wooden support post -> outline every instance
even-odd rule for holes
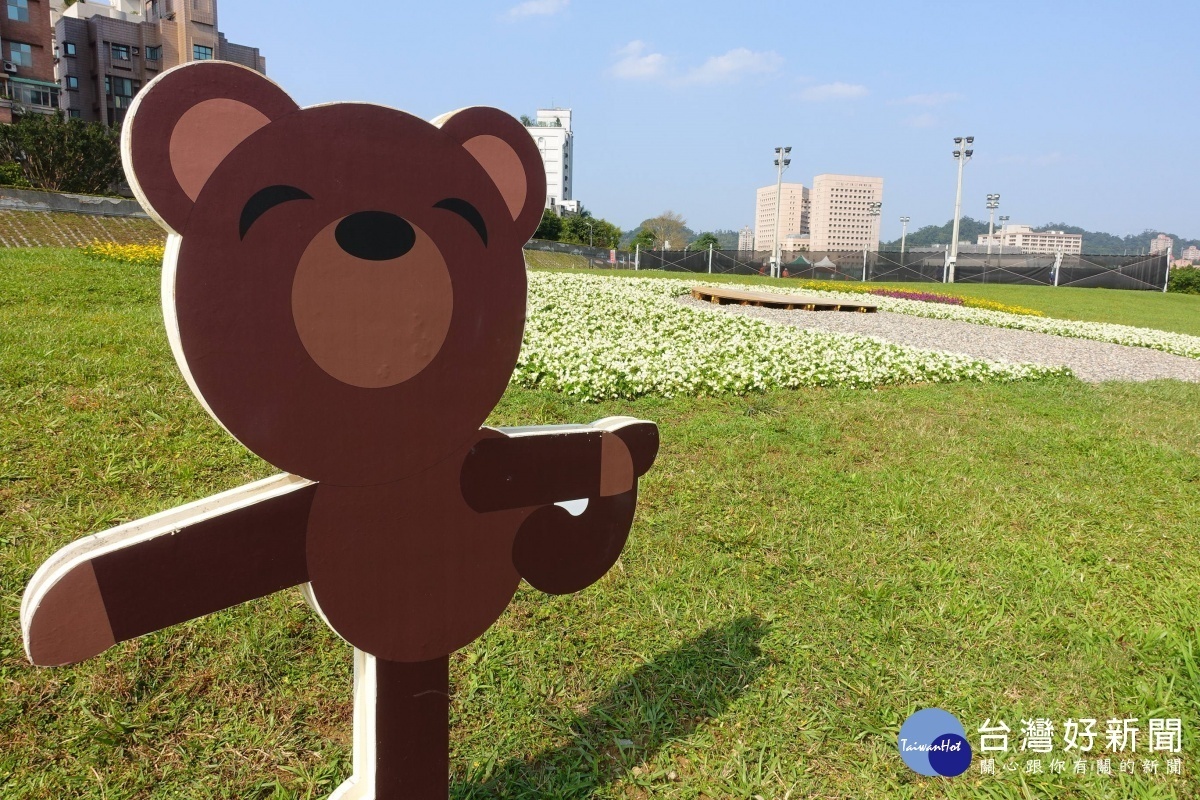
[[[376,791],[374,800],[445,800],[449,793],[449,696],[448,655],[427,662],[405,663],[377,660],[376,739]]]

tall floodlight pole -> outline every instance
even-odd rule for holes
[[[877,226],[881,212],[882,202],[878,201],[874,201],[867,204],[867,212],[869,220],[869,232],[874,232],[877,247],[878,239]],[[863,271],[863,281],[867,281],[868,259],[869,244],[864,250]]]
[[[593,227],[593,223],[585,221],[585,223],[589,229],[589,246],[594,246]]]
[[[952,239],[947,266],[947,282],[953,283],[955,278],[955,267],[957,258],[960,223],[963,167],[973,154],[973,149],[967,149],[974,141],[974,136],[954,137],[955,148],[953,155],[958,164],[957,190],[952,233]]]
[[[1004,231],[1011,216],[1006,215],[1002,215],[998,218],[1001,224],[1001,237],[999,241],[999,255],[1001,259],[1001,263],[1000,266],[1002,267],[1003,244],[1004,238]]]
[[[995,211],[998,207],[1000,198],[1000,194],[987,194],[987,207],[989,210],[989,230],[987,251],[987,255],[991,255],[992,240],[994,232],[994,219]]]
[[[899,219],[902,223],[902,237],[900,259],[900,266],[904,267],[904,256],[905,250],[907,225],[910,220],[910,216],[903,216]]]
[[[774,239],[771,272],[771,277],[779,277],[781,254],[780,229],[782,178],[783,171],[790,165],[791,159],[787,157],[792,147],[775,147],[775,159],[774,163],[777,167],[777,187],[775,209],[774,232]]]

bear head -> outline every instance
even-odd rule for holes
[[[522,247],[538,226],[545,200],[545,175],[537,147],[521,123],[495,108],[466,108],[429,123],[399,110],[363,103],[338,103],[301,108],[281,89],[256,72],[227,62],[185,64],[160,75],[137,96],[123,129],[122,148],[128,179],[143,207],[170,232],[161,287],[169,337],[177,360],[195,394],[214,417],[247,447],[282,470],[336,485],[363,486],[389,482],[418,472],[468,444],[504,391],[519,353],[525,319],[526,281]]]

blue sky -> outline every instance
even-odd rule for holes
[[[1200,177],[1200,2],[1077,0],[992,2],[778,2],[534,0],[317,4],[278,0],[221,0],[219,25],[232,41],[261,47],[271,76],[304,105],[340,100],[376,101],[428,118],[465,105],[493,105],[518,116],[552,104],[574,109],[576,198],[595,214],[628,229],[668,208],[682,214],[695,231],[752,225],[755,187],[774,183],[773,147],[791,145],[793,162],[784,179],[810,185],[813,175],[826,172],[884,177],[884,239],[899,236],[901,214],[912,217],[910,229],[949,220],[954,202],[953,136],[975,135],[975,158],[965,167],[964,214],[986,219],[985,194],[996,191],[1013,223],[1065,222],[1121,235],[1152,228],[1200,238],[1196,185]]]

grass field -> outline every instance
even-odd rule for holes
[[[962,296],[974,296],[1041,311],[1047,316],[1064,319],[1116,323],[1200,336],[1200,296],[1170,293],[1065,287],[1050,287],[998,284],[952,284],[915,282],[865,283],[869,286],[886,287]],[[775,279],[757,276],[713,275],[663,271],[593,270],[588,273],[630,277],[665,277],[679,279],[717,280],[722,282],[784,286],[801,290],[805,282],[792,279]],[[847,285],[863,285],[847,281]]]
[[[586,404],[543,390],[510,390],[493,416],[494,424],[553,423],[629,414],[659,421],[664,442],[657,466],[645,477],[637,521],[624,557],[605,579],[580,595],[552,599],[524,587],[497,626],[452,659],[454,797],[553,798],[1191,798],[1200,792],[1200,634],[1200,386],[1170,382],[1092,385],[1059,380],[999,385],[909,386],[876,391],[802,390],[750,396]],[[158,308],[158,272],[57,251],[0,251],[0,681],[0,798],[321,798],[349,773],[350,653],[292,590],[127,643],[75,668],[33,669],[22,652],[17,611],[24,585],[42,559],[76,537],[272,473],[210,420],[185,388],[170,356]],[[1180,718],[1184,729],[1183,776],[1141,775],[1124,774],[1072,776],[1004,771],[1030,754],[1011,752],[994,776],[924,779],[904,768],[895,750],[898,727],[909,713],[934,705],[961,718],[974,745],[985,718],[1009,724],[1015,751],[1023,718],[1126,718]],[[1123,312],[1148,321],[1157,313],[1154,294],[1130,293]],[[1063,289],[1040,306],[1052,314]]]
[[[549,269],[562,270],[587,269],[590,263],[585,257],[573,254],[534,250],[525,250],[524,255],[527,266],[537,269]]]

